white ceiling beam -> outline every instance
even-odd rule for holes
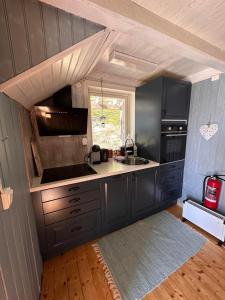
[[[184,80],[192,82],[193,84],[199,82],[213,77],[217,75],[219,75],[222,73],[219,71],[211,68],[207,68],[201,71],[190,75],[184,78]]]
[[[173,52],[203,65],[225,72],[225,51],[213,45],[193,34],[160,17],[152,12],[144,8],[129,0],[54,0],[39,0],[41,1],[82,17],[83,17],[112,29],[130,34],[138,39],[144,39],[148,43],[153,43],[165,49],[171,50],[173,48]]]

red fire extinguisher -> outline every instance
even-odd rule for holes
[[[214,175],[212,176],[207,176],[204,178],[203,187],[203,202],[204,206],[213,210],[216,210],[218,206],[219,199],[222,186],[222,181],[225,181],[225,180],[218,176],[225,176],[225,175]]]

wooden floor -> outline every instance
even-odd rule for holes
[[[103,273],[102,267],[98,262],[90,243],[84,245],[71,250],[63,255],[54,258],[45,262],[44,267],[41,300],[71,300],[75,299],[92,300],[113,300]],[[191,300],[211,300],[218,299],[225,300],[225,249],[216,245],[217,241],[199,229],[192,225],[195,228],[209,238],[209,240],[200,251],[180,268],[172,274],[158,287],[145,297],[144,300],[184,299]],[[167,210],[179,218],[181,213],[180,207],[175,206]]]

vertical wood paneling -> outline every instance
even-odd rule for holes
[[[13,59],[14,61],[16,74],[18,74],[26,70],[31,67],[30,63],[29,52],[29,44],[28,44],[26,31],[24,13],[22,4],[21,0],[4,0],[6,5],[10,32],[10,36],[12,44]]]
[[[57,20],[57,14],[56,9],[47,5],[45,5],[41,4],[42,7],[43,17],[44,28],[46,43],[47,56],[48,58],[56,54],[60,51],[58,35]]]
[[[190,197],[197,200],[201,200],[202,194],[202,187],[204,176],[216,174],[225,174],[225,138],[224,140],[225,132],[225,74],[220,75],[220,80],[216,81],[206,80],[193,85],[192,88],[191,101],[188,132],[185,166],[183,189],[183,198]],[[218,124],[219,128],[218,132],[207,142],[200,134],[199,130],[200,126],[208,123],[211,117],[211,122]],[[223,188],[219,204],[219,209],[223,212],[225,212],[225,188]]]
[[[101,30],[101,25],[95,24],[97,23],[90,23],[89,21],[85,20],[84,19],[85,29],[85,37],[86,37],[90,36],[96,33]]]
[[[40,282],[41,271],[42,265],[41,261],[32,211],[30,195],[25,170],[24,154],[23,150],[21,133],[20,129],[19,114],[20,109],[19,105],[12,101],[6,96],[0,93],[0,110],[1,128],[2,136],[8,135],[8,139],[4,143],[5,151],[0,152],[0,161],[6,161],[7,165],[3,168],[2,173],[5,185],[12,187],[14,191],[13,198],[13,203],[9,210],[0,213],[0,217],[1,245],[1,252],[0,259],[3,275],[5,280],[6,290],[9,295],[9,299],[30,300],[39,298]],[[2,245],[7,247],[2,251]],[[1,260],[6,261],[3,265]]]
[[[66,12],[41,3],[37,0],[0,0],[0,31],[1,41],[0,50],[0,65],[1,69],[0,82],[1,83],[39,63],[63,50],[68,48],[89,36],[105,28],[104,27],[70,14]]]
[[[5,287],[4,279],[2,271],[1,264],[0,265],[0,299],[3,300],[7,300],[7,296],[8,298],[7,293]]]
[[[35,0],[24,0],[25,12],[25,17],[27,22],[27,26],[30,49],[31,57],[31,62],[32,66],[33,66],[39,63],[45,59],[46,59],[45,46],[44,41],[44,37],[42,14],[41,7],[39,3]]]
[[[72,46],[72,26],[70,14],[67,13],[61,10],[58,10],[59,29],[59,31],[60,47],[61,51]]]
[[[3,2],[3,0],[0,0],[0,35],[1,39],[0,46],[0,71],[1,69],[0,76],[0,82],[2,82],[13,76],[14,73],[13,68],[13,64],[11,58],[10,40],[10,36],[8,34],[6,18],[5,14],[5,10]],[[4,72],[1,71],[4,70]]]
[[[85,38],[85,21],[84,19],[77,16],[74,16],[72,22],[73,39],[73,42],[74,44],[79,42]]]

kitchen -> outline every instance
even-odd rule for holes
[[[224,232],[220,239],[210,227],[202,223],[203,218],[209,225],[212,215],[223,220],[225,212],[223,177],[208,178],[205,196],[202,203],[204,177],[224,173],[224,150],[223,146],[224,124],[224,52],[221,37],[208,28],[208,36],[204,39],[204,34],[185,28],[185,18],[180,21],[166,15],[166,8],[187,18],[178,4],[162,2],[162,8],[154,1],[149,4],[145,1],[68,1],[36,0],[15,2],[2,0],[0,7],[2,40],[0,53],[1,69],[0,122],[1,136],[0,166],[1,188],[0,215],[0,232],[3,240],[0,252],[0,299],[147,299],[170,299],[174,298],[193,299],[224,299],[223,283],[224,271],[220,267],[224,260]],[[215,207],[207,206],[205,201],[211,179],[220,184],[221,194],[215,201]],[[213,18],[220,10],[218,4],[211,13],[208,5],[197,2],[192,6],[189,2],[186,14],[195,15],[201,8]],[[194,202],[194,212],[190,215],[186,210],[192,204],[188,199]],[[185,223],[178,221],[182,216],[183,205],[183,221],[190,220]]]

